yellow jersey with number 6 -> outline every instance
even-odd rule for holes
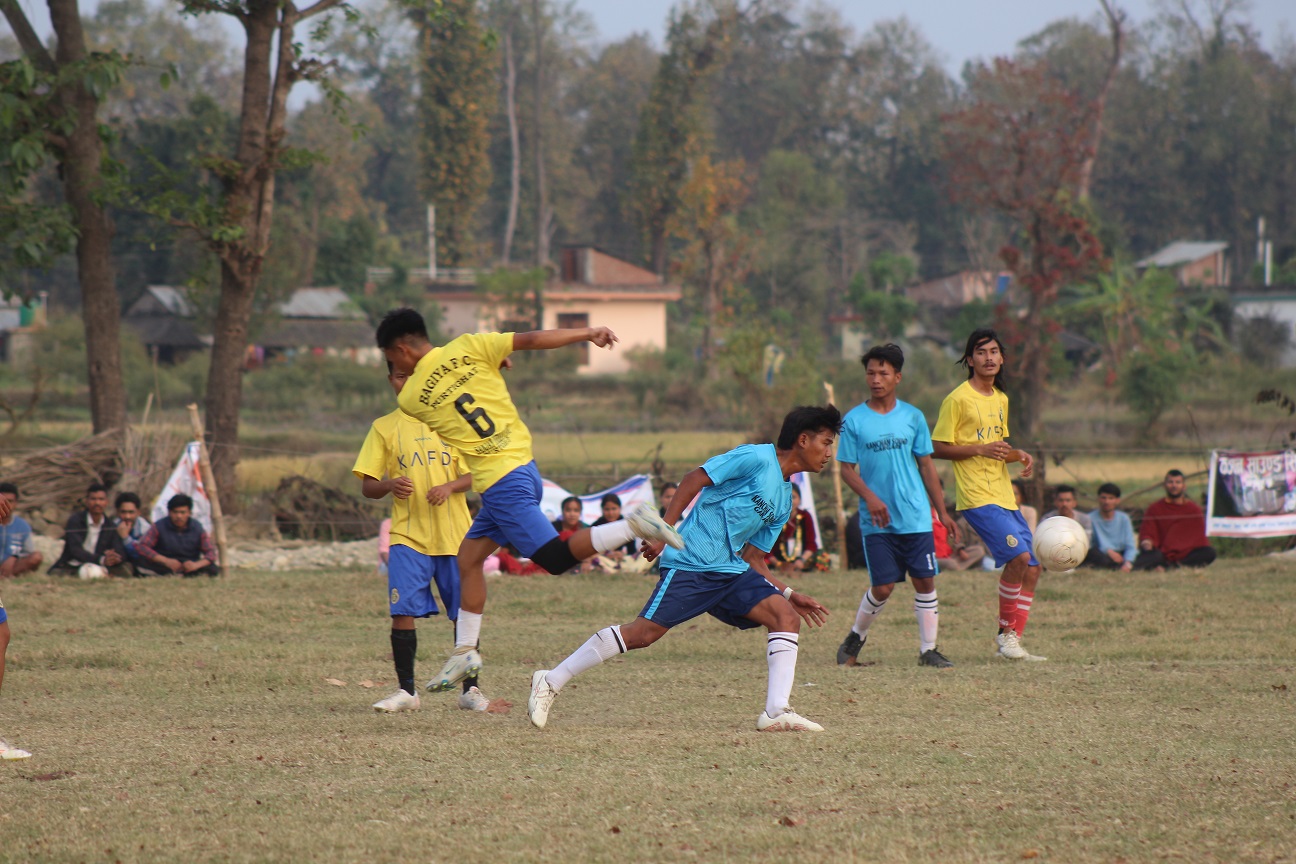
[[[988,396],[977,391],[969,381],[958,386],[943,400],[932,436],[932,440],[955,445],[975,445],[1005,440],[1009,437],[1008,416],[1008,397],[997,388]],[[952,461],[956,483],[956,508],[961,511],[995,503],[1008,510],[1018,510],[1006,463],[988,457],[974,456],[969,458]]]
[[[435,347],[419,361],[398,397],[399,407],[426,424],[461,455],[473,479],[473,489],[479,493],[487,489],[511,471],[532,461],[532,439],[511,398],[499,366],[513,351],[514,333],[463,334],[443,346]]]

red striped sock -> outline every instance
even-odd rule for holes
[[[1016,618],[1018,614],[1018,605],[1021,588],[1020,582],[1015,584],[1006,582],[1001,579],[999,583],[999,627],[1005,629],[1014,629]]]
[[[1021,591],[1018,597],[1016,609],[1016,615],[1013,628],[1019,636],[1023,635],[1026,624],[1030,614],[1033,600],[1033,593],[1028,593]]]

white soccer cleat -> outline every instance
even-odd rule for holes
[[[533,673],[531,692],[528,701],[528,715],[531,722],[535,727],[541,729],[545,728],[551,707],[559,691],[553,688],[547,681],[547,670],[539,670]]]
[[[489,706],[489,700],[480,690],[476,685],[458,695],[458,707],[465,710],[480,712],[485,712]]]
[[[410,694],[403,689],[399,689],[391,695],[373,704],[373,710],[384,713],[396,713],[420,710],[420,700],[418,694]]]
[[[0,760],[7,761],[16,761],[30,758],[32,755],[30,752],[17,748],[0,739]]]
[[[764,711],[758,718],[756,725],[757,731],[784,732],[820,732],[824,731],[822,726],[799,715],[789,708],[772,718]]]
[[[457,649],[450,655],[438,676],[428,682],[426,689],[432,692],[439,692],[451,690],[466,678],[477,675],[482,667],[482,659],[480,653],[472,647]]]
[[[634,534],[644,540],[661,541],[678,550],[684,549],[686,544],[676,529],[663,520],[653,505],[648,502],[644,502],[626,517]]]
[[[1021,660],[1028,662],[1042,662],[1048,659],[1043,656],[1030,654],[1021,644],[1019,635],[1012,631],[996,635],[996,643],[998,647],[998,655],[1007,659]],[[1005,636],[1012,635],[1012,647],[1007,653],[1004,648],[1006,641]]]

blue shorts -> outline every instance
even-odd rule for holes
[[[752,568],[740,574],[725,574],[663,569],[658,583],[640,616],[661,626],[670,628],[707,612],[727,624],[744,630],[760,626],[744,616],[767,597],[781,593]]]
[[[961,512],[985,544],[996,564],[1001,567],[1024,553],[1029,555],[1029,566],[1039,566],[1032,549],[1033,542],[1030,530],[1020,510],[1009,510],[993,503]]]
[[[456,556],[431,556],[422,554],[405,545],[391,545],[389,555],[388,576],[390,616],[426,617],[440,613],[430,587],[435,582],[449,621],[457,621],[460,602],[460,580]]]
[[[935,553],[933,533],[929,532],[903,534],[881,533],[869,534],[864,537],[865,558],[871,584],[875,586],[905,582],[906,574],[915,578],[932,578],[939,573]]]
[[[2,603],[0,603],[0,624],[7,622],[7,613],[4,608]]]
[[[543,490],[541,477],[534,461],[513,470],[481,493],[482,505],[467,534],[465,539],[489,538],[501,546],[513,545],[524,557],[531,558],[536,551],[557,537],[558,533],[542,510],[540,504]]]

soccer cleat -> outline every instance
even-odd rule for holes
[[[866,641],[867,636],[861,637],[851,629],[837,651],[837,665],[842,666],[856,666],[859,652]]]
[[[420,710],[420,700],[417,694],[410,694],[402,688],[391,695],[373,704],[373,709],[378,712],[389,713],[396,713]]]
[[[758,718],[756,725],[757,731],[786,732],[819,732],[824,731],[822,726],[798,715],[789,708],[785,708],[783,712],[772,718],[764,710]]]
[[[997,655],[1003,658],[1013,660],[1026,660],[1030,655],[1021,647],[1018,635],[1013,630],[1008,630],[997,637],[998,650]]]
[[[466,691],[462,692],[458,698],[458,707],[465,710],[469,710],[479,712],[485,712],[489,706],[489,700],[480,690],[477,686],[473,686]]]
[[[951,668],[955,665],[936,649],[931,649],[921,653],[918,659],[918,665],[923,666],[928,666],[936,668]]]
[[[7,761],[14,761],[26,759],[32,756],[30,752],[17,748],[0,739],[0,760]]]
[[[650,502],[644,502],[626,517],[634,534],[641,539],[665,542],[669,546],[678,550],[686,548],[684,541],[678,532],[661,518],[656,509]]]
[[[531,692],[528,701],[528,715],[531,722],[535,727],[541,729],[545,728],[552,704],[558,693],[547,681],[547,670],[539,670],[533,673]]]
[[[1029,662],[1043,662],[1048,659],[1043,656],[1030,654],[1020,643],[1020,637],[1016,635],[1017,645],[1024,656],[1009,658],[1012,659],[1020,659]],[[1002,647],[1004,643],[1004,634],[1001,633],[996,636],[996,643],[1001,649],[999,653],[1003,656]]]
[[[482,667],[482,659],[480,654],[476,649],[469,647],[458,648],[450,655],[438,676],[428,682],[426,689],[431,692],[440,692],[450,690],[457,686],[464,679],[478,674]]]

